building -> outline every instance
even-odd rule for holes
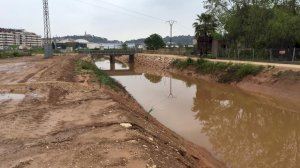
[[[102,44],[96,43],[87,43],[87,48],[90,49],[97,49],[104,50],[104,46],[100,45]]]
[[[18,49],[23,49],[35,47],[41,47],[42,45],[42,41],[41,36],[39,36],[34,33],[28,32],[23,29],[10,29],[0,28],[0,49],[8,49],[13,46],[16,46],[20,48]]]
[[[87,45],[88,41],[79,39],[80,40],[64,39],[62,40],[61,40],[57,42],[56,43],[56,48],[61,50],[63,51],[70,52],[75,50],[87,48]]]

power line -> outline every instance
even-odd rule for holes
[[[94,7],[100,8],[108,10],[115,12],[118,12],[126,15],[132,17],[138,17],[136,15],[132,15],[126,12],[126,13],[122,11],[117,10],[104,7],[99,5],[84,1],[78,0],[74,0],[80,3]]]
[[[96,0],[99,1],[100,1],[112,6],[119,8],[126,11],[134,13],[140,15],[150,18],[165,22],[166,20],[161,18],[149,15],[141,12],[126,8],[122,6],[117,5],[113,3],[101,0]]]
[[[172,25],[170,25],[170,35],[172,38],[173,28],[173,24],[176,23],[181,27],[182,31],[184,28],[184,31],[190,31],[190,29],[181,24],[176,21],[172,20],[167,21],[167,20],[154,16],[149,15],[141,12],[126,8],[127,7],[120,6],[110,2],[108,2],[101,0],[94,0],[96,1],[100,1],[106,4],[114,7],[123,10],[123,11],[118,10],[104,7],[97,4],[91,3],[86,1],[78,0],[74,0],[76,1],[90,6],[97,7],[104,9],[109,10],[116,12],[118,12],[127,15],[131,17],[135,16],[140,16],[148,18],[161,22],[169,22],[167,23],[171,24],[170,21],[173,21]],[[129,15],[131,14],[136,14],[134,15]],[[171,44],[172,41],[170,41]],[[169,39],[172,40],[171,38]]]
[[[91,3],[86,1],[76,0],[74,0],[94,7],[104,8],[103,9],[111,10],[116,12],[120,12],[124,14],[127,14],[128,16],[128,13],[134,14],[140,16],[141,16],[155,20],[162,22],[165,22],[165,20],[157,17],[153,16],[143,13],[129,9],[126,8],[112,3],[100,0],[97,0],[105,3],[106,3],[106,4],[114,7],[117,8],[121,9],[126,12],[126,13],[119,11],[121,10],[116,10],[108,8],[106,8],[97,4]]]

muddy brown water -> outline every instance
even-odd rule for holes
[[[265,168],[272,167],[281,168],[300,167],[300,106],[284,100],[278,100],[274,98],[267,97],[246,92],[232,86],[217,84],[178,75],[171,74],[167,76],[160,76],[138,72],[138,75],[116,76],[111,76],[119,81],[136,100],[159,121],[167,127],[188,140],[205,148],[215,157],[226,164],[228,167],[239,168],[250,168],[260,167]],[[100,69],[109,70],[109,61],[105,60],[100,60],[95,63]],[[127,69],[125,64],[116,63],[116,70],[122,70]]]

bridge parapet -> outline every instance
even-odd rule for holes
[[[138,53],[141,53],[142,51],[143,50],[139,50],[133,49],[135,50],[128,49],[130,50],[97,50],[89,51],[89,53],[93,56],[114,56],[129,55],[134,55]]]

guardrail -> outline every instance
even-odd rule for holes
[[[131,49],[133,50],[129,49],[127,50],[91,50],[79,51],[79,53],[82,53],[94,55],[133,55],[135,54],[143,52],[141,51],[143,50]]]

